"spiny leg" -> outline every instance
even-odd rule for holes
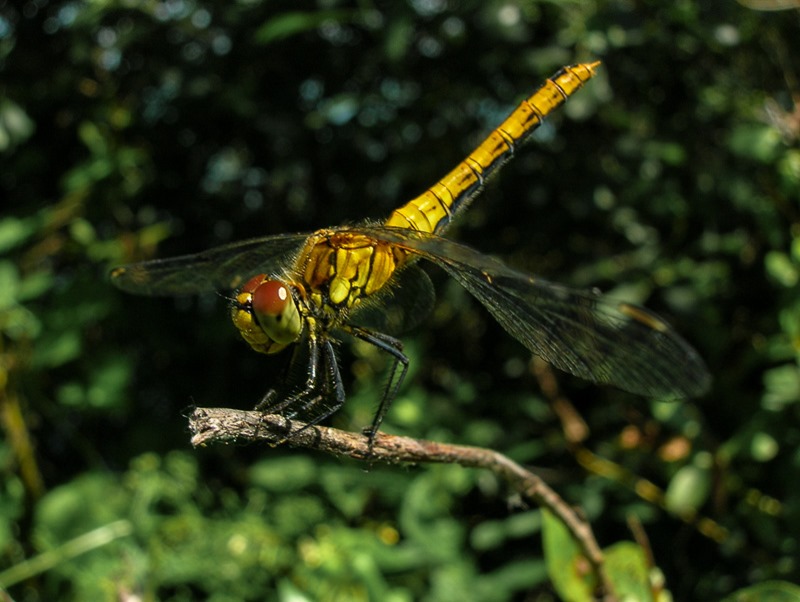
[[[306,380],[303,389],[298,392],[287,395],[282,399],[262,409],[269,412],[282,415],[287,410],[292,409],[297,404],[298,400],[305,399],[313,395],[319,388],[318,382],[319,350],[318,341],[315,335],[308,336],[308,362],[306,372]],[[299,355],[299,348],[292,360],[293,363]],[[290,418],[296,416],[296,411],[292,411],[288,417]],[[270,399],[275,398],[273,394]]]
[[[270,409],[274,399],[279,392],[275,389],[269,389],[264,395],[261,400],[257,403],[254,409],[256,411],[261,411],[265,412]]]
[[[293,435],[318,424],[329,417],[341,408],[345,401],[345,392],[334,348],[330,340],[323,336],[310,335],[308,339],[308,360],[306,381],[303,389],[276,402],[277,391],[270,390],[256,407],[258,410],[282,415],[290,419],[319,405],[328,400],[332,402],[330,406],[321,411],[298,430],[288,434],[280,443],[290,440]],[[348,327],[344,329],[354,336],[371,344],[392,356],[394,360],[391,367],[388,382],[371,425],[363,431],[368,438],[370,447],[391,404],[396,397],[408,371],[409,361],[407,357],[402,351],[402,342],[386,334],[373,332],[359,327]],[[324,386],[320,386],[320,362],[324,363]],[[297,351],[292,363],[300,356]]]
[[[303,402],[291,415],[305,412],[326,401],[333,402],[311,419],[300,431],[320,423],[338,411],[344,404],[346,396],[334,348],[331,342],[326,339],[321,342],[321,348],[326,375],[325,380],[325,389],[317,388],[317,394],[308,396]],[[297,401],[302,400],[298,396]]]
[[[280,401],[269,406],[265,410],[283,415],[289,420],[323,403],[327,400],[331,400],[332,404],[314,416],[300,428],[290,433],[278,443],[283,443],[290,440],[292,436],[318,424],[340,409],[345,402],[345,391],[335,354],[335,350],[331,341],[324,337],[320,340],[314,336],[309,338],[307,377],[303,390],[293,394]],[[320,374],[320,361],[324,364],[325,375]],[[322,376],[324,383],[320,382]]]
[[[396,397],[410,366],[408,358],[402,351],[402,341],[382,333],[375,333],[359,327],[352,327],[348,330],[352,335],[373,345],[392,356],[394,360],[390,370],[389,379],[371,425],[364,430],[364,434],[368,437],[370,450],[371,449],[376,435],[389,408]]]
[[[255,411],[270,412],[277,413],[276,407],[283,404],[275,400],[281,399],[285,400],[290,397],[297,395],[290,392],[287,384],[294,381],[294,371],[303,359],[302,354],[304,351],[309,353],[308,361],[312,359],[309,349],[310,345],[297,344],[293,348],[291,359],[285,367],[283,373],[281,380],[282,384],[279,388],[272,388],[268,390],[254,408]],[[310,373],[307,367],[303,370],[306,374]]]

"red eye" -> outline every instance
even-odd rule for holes
[[[250,279],[241,287],[240,291],[242,292],[253,293],[259,285],[263,282],[265,278],[265,274],[258,274]]]
[[[275,280],[266,280],[253,291],[252,304],[253,309],[256,315],[261,315],[276,316],[281,314],[284,310],[289,302],[291,295],[288,289],[282,282]]]

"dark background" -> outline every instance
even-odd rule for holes
[[[106,270],[117,263],[193,252],[239,239],[384,217],[445,174],[524,97],[564,64],[602,59],[601,73],[552,117],[447,235],[533,273],[579,288],[597,287],[660,312],[706,357],[715,384],[705,397],[676,404],[660,404],[558,374],[560,387],[590,427],[586,448],[667,490],[666,509],[637,495],[630,479],[592,473],[580,464],[531,369],[529,354],[453,281],[430,269],[440,297],[433,315],[404,339],[412,362],[411,376],[384,423],[386,432],[494,448],[536,469],[571,503],[583,508],[603,546],[631,538],[629,520],[640,520],[667,587],[677,600],[712,600],[765,579],[798,580],[800,337],[800,120],[796,111],[798,12],[729,2],[592,1],[555,3],[530,1],[288,2],[61,2],[0,0],[0,393],[4,436],[0,443],[0,581],[16,600],[354,600],[551,600],[536,509],[525,507],[491,475],[451,466],[388,467],[363,465],[287,447],[231,446],[190,449],[185,416],[188,405],[250,408],[280,376],[287,358],[254,355],[234,332],[221,297],[158,299],[126,296],[109,285]],[[343,344],[339,354],[350,398],[332,424],[355,431],[368,424],[383,384],[385,363],[372,349]],[[729,531],[723,542],[714,542],[680,518],[697,510]]]

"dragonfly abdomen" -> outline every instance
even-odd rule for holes
[[[542,122],[545,116],[562,104],[587,81],[595,75],[599,62],[566,66],[550,78],[531,96],[527,99],[467,157],[449,173],[432,187],[391,214],[385,225],[438,234],[448,225],[454,215],[465,208],[470,200],[479,192],[487,178],[511,157],[516,149]]]

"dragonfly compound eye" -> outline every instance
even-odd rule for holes
[[[271,339],[280,344],[287,344],[297,340],[302,330],[302,320],[290,289],[282,282],[277,280],[265,279],[252,292],[252,309],[257,319],[259,324]]]
[[[252,305],[253,309],[258,317],[264,315],[274,317],[279,320],[287,305],[292,302],[291,294],[287,287],[281,282],[276,280],[266,280],[253,290]]]

